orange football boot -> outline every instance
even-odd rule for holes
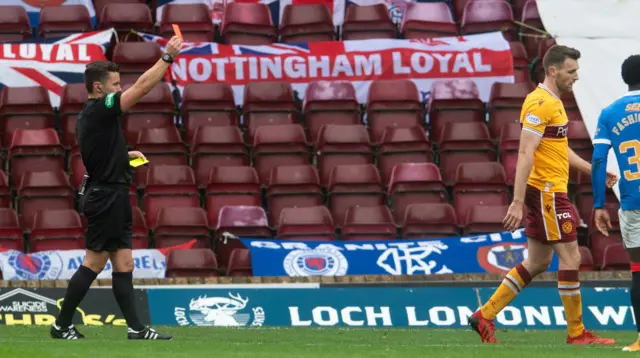
[[[615,339],[601,338],[597,337],[596,335],[590,332],[585,329],[581,335],[576,337],[567,337],[567,344],[584,345],[610,345],[615,344]]]
[[[629,352],[635,352],[640,351],[640,339],[637,340],[637,341],[630,345],[623,348],[622,351]]]
[[[480,310],[477,310],[469,319],[469,323],[473,329],[475,331],[479,334],[481,339],[483,343],[492,343],[496,344],[500,342],[495,338],[495,332],[496,328],[495,324],[493,320],[488,320],[483,317]]]

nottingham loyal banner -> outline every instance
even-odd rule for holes
[[[63,38],[49,39],[34,39],[21,43],[5,43],[0,46],[0,88],[5,86],[14,87],[42,86],[49,91],[51,103],[53,107],[59,106],[60,98],[65,83],[82,83],[85,68],[88,63],[98,60],[106,60],[105,51],[115,33],[113,29],[100,31],[74,34]]]
[[[412,275],[457,273],[505,273],[527,257],[527,242],[522,229],[512,233],[496,233],[488,235],[435,239],[391,241],[308,241],[301,242],[284,240],[239,239],[250,249],[254,276],[333,276],[356,275]],[[548,271],[557,272],[557,259],[555,256]]]
[[[187,43],[171,68],[171,76],[180,90],[189,82],[226,82],[233,86],[236,103],[242,103],[244,86],[249,82],[264,81],[288,81],[302,97],[308,82],[326,80],[332,81],[341,80],[350,81],[355,87],[359,103],[365,103],[371,81],[379,79],[409,79],[415,82],[425,102],[428,97],[432,84],[436,81],[447,81],[452,92],[458,90],[455,80],[470,79],[475,82],[478,96],[484,101],[488,101],[493,82],[514,82],[512,57],[509,45],[500,32],[475,35],[414,40],[385,39],[288,44],[278,43],[257,46],[229,45],[214,43]],[[163,49],[168,40],[151,34],[138,34],[146,41],[158,43]]]

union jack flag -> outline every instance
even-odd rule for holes
[[[17,87],[42,86],[48,90],[52,106],[58,107],[63,88],[68,83],[82,83],[86,64],[98,60],[106,60],[105,51],[116,33],[114,29],[74,34],[62,38],[34,39],[18,43],[10,43],[0,47],[0,91],[4,86]]]

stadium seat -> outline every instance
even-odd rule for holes
[[[445,185],[453,185],[456,173],[459,164],[473,162],[487,162],[496,160],[496,152],[495,147],[490,138],[488,130],[484,123],[468,122],[460,123],[447,123],[442,131],[439,148],[441,172]]]
[[[119,40],[124,42],[131,29],[145,33],[154,33],[154,26],[151,11],[145,4],[137,3],[114,3],[110,2],[105,5],[102,11],[98,16],[99,22],[98,28],[102,30],[106,29],[113,28],[117,31]]]
[[[146,0],[93,0],[93,4],[95,9],[97,19],[101,17],[100,16],[106,4],[111,3],[132,4],[142,4],[146,3]]]
[[[594,199],[592,189],[591,176],[583,173],[579,172],[576,178],[576,181],[574,187],[574,198],[577,210],[579,212],[580,216],[586,219],[590,218],[593,207]],[[605,196],[605,202],[610,203],[617,203],[619,202],[613,191],[607,188]]]
[[[495,140],[499,138],[502,130],[506,125],[515,123],[519,125],[522,105],[527,95],[535,89],[532,82],[526,83],[494,83],[491,89],[490,99],[488,104],[489,116],[489,127],[491,138]]]
[[[435,238],[454,237],[459,236],[458,221],[454,208],[449,203],[421,203],[417,204],[409,204],[406,208],[405,214],[400,224],[402,228],[401,232],[403,238]]]
[[[257,3],[250,3],[230,2],[225,7],[224,14],[220,30],[222,38],[223,44],[250,45],[265,45],[277,42],[277,30],[274,26],[269,8],[265,4]]]
[[[141,210],[138,206],[132,206],[132,249],[145,249],[149,248],[149,230],[145,220],[144,215]]]
[[[0,8],[0,43],[14,42],[18,43],[30,38],[32,34],[27,12],[23,6],[15,5],[2,5]]]
[[[532,80],[539,83],[543,82],[545,77],[545,73],[544,68],[542,64],[542,60],[549,48],[556,44],[555,39],[551,38],[546,38],[539,41],[537,50],[532,53],[537,54],[533,60],[531,66],[533,67]]]
[[[377,154],[377,162],[381,173],[383,184],[388,185],[394,166],[400,163],[425,163],[433,161],[433,153],[424,128],[420,126],[415,126],[408,128],[387,128],[384,133]]]
[[[334,167],[331,172],[327,188],[328,194],[328,205],[335,223],[337,227],[341,227],[346,215],[347,210],[353,206],[359,206],[363,207],[385,205],[386,195],[376,167],[372,164],[354,164],[352,165],[338,165]]]
[[[445,2],[427,2],[423,3],[413,2],[407,2],[401,24],[400,30],[405,39],[420,39],[436,37],[441,37],[456,36],[458,31],[449,7]]]
[[[0,130],[3,135],[3,141],[5,145],[10,145],[12,133],[17,129],[41,129],[54,127],[54,112],[50,102],[48,91],[44,87],[38,86],[33,87],[4,87],[0,94]]]
[[[165,274],[166,278],[177,277],[214,277],[219,275],[218,270],[218,264],[215,256],[211,249],[203,248],[196,248],[194,249],[178,249],[170,250],[167,255],[167,266]]]
[[[43,38],[54,37],[60,37],[67,36],[72,34],[90,31],[93,29],[88,9],[85,5],[76,4],[78,5],[46,6],[41,9],[38,27],[39,36]]]
[[[261,185],[268,184],[270,170],[275,167],[282,165],[302,165],[309,164],[309,156],[306,137],[302,126],[298,124],[286,124],[284,125],[271,125],[258,127],[255,133],[254,140],[254,145],[252,153],[254,165],[258,173]]]
[[[33,252],[53,250],[61,250],[84,249],[85,243],[84,244],[85,232],[79,214],[72,208],[68,209],[54,210],[43,210],[35,212],[32,229],[30,235],[31,248]]]
[[[191,162],[197,178],[197,183],[207,183],[211,168],[218,166],[244,166],[249,165],[249,151],[244,143],[240,129],[236,126],[225,126],[219,127],[201,126],[196,129],[191,146]]]
[[[523,83],[532,84],[529,72],[529,67],[530,61],[526,49],[522,43],[518,41],[510,41],[509,43],[514,65],[514,75],[516,83]]]
[[[184,135],[186,143],[191,143],[193,139],[196,129],[200,126],[237,126],[239,123],[239,116],[238,111],[235,105],[233,91],[230,85],[224,82],[210,83],[192,83],[187,84],[184,88],[181,105],[182,128],[184,129]]]
[[[151,42],[118,42],[113,48],[112,60],[119,65],[121,80],[121,84],[132,84],[147,70],[155,64],[162,54],[162,50],[158,44]]]
[[[253,276],[252,268],[252,264],[251,257],[249,249],[233,249],[230,255],[228,264],[226,272],[226,276],[232,277],[247,276]]]
[[[174,126],[170,126],[159,128],[147,128],[139,131],[135,149],[143,153],[150,162],[148,166],[144,165],[136,168],[136,175],[141,177],[137,184],[146,178],[146,174],[148,167],[162,165],[189,165],[187,150],[180,136],[178,129]]]
[[[11,207],[12,202],[11,189],[9,185],[9,179],[6,173],[0,169],[0,208],[7,208]]]
[[[592,254],[588,247],[584,246],[579,246],[579,251],[581,255],[581,261],[579,270],[582,271],[595,271],[595,266]]]
[[[385,39],[393,39],[397,37],[397,27],[392,21],[386,4],[373,4],[375,5],[351,6],[346,7],[344,22],[342,28],[342,40],[348,40]]]
[[[16,204],[24,228],[29,230],[33,228],[34,218],[34,214],[41,210],[64,209],[74,209],[75,205],[75,192],[71,186],[68,178],[65,172],[61,168],[53,171],[39,172],[33,172],[29,171],[24,173],[16,189],[17,193]]]
[[[226,206],[261,206],[261,196],[260,185],[257,173],[254,168],[247,166],[240,166],[238,167],[213,167],[210,172],[208,183],[206,186],[206,205],[210,227],[215,227],[218,222],[218,217],[222,208]]]
[[[623,244],[619,242],[613,243],[607,245],[604,251],[603,256],[603,260],[601,269],[604,270],[629,271],[630,267],[630,258]]]
[[[374,156],[373,148],[370,142],[369,135],[364,125],[324,125],[320,130],[314,151],[317,155],[317,164],[319,171],[321,182],[325,186],[328,184],[332,169],[339,165],[350,165],[369,164],[373,163]]]
[[[64,170],[65,152],[59,141],[57,134],[53,128],[31,130],[25,129],[16,129],[14,133],[8,149],[9,167],[10,171],[9,176],[13,185],[19,185],[22,175],[28,171],[49,171]]]
[[[505,170],[507,178],[507,182],[510,186],[514,184],[517,161],[518,158],[519,142],[521,131],[521,125],[518,123],[508,123],[502,128],[498,145],[499,155],[499,159]]]
[[[452,7],[453,14],[456,20],[456,21],[461,22],[463,17],[464,11],[466,4],[470,2],[476,0],[454,0],[450,1]]]
[[[335,239],[335,228],[334,221],[329,210],[326,206],[311,206],[313,207],[290,208],[283,208],[279,220],[277,233],[277,237],[282,240],[307,241],[327,241]]]
[[[298,208],[323,205],[323,194],[318,172],[313,165],[300,165],[296,166],[281,166],[272,168],[270,172],[269,183],[266,193],[269,221],[273,224],[278,224],[281,211],[285,208]]]
[[[604,261],[604,255],[606,247],[610,244],[618,242],[622,242],[619,223],[619,216],[618,214],[619,204],[617,201],[613,202],[605,202],[605,208],[608,212],[611,220],[612,227],[609,231],[609,237],[603,235],[596,229],[594,221],[594,211],[593,206],[589,217],[588,228],[589,242],[596,267],[602,268]]]
[[[455,207],[460,226],[464,225],[464,219],[466,219],[468,211],[475,205],[509,205],[509,194],[506,179],[506,175],[503,168],[499,163],[493,162],[477,162],[475,163],[462,163],[457,168],[453,190],[453,206]]]
[[[515,5],[514,8],[516,14],[516,18],[520,19],[522,23],[529,27],[524,26],[521,27],[522,38],[524,45],[529,53],[536,53],[539,45],[541,32],[530,29],[532,27],[544,31],[544,27],[538,9],[536,0],[527,0],[519,14]]]
[[[510,5],[506,0],[497,0],[493,1],[471,1],[466,4],[462,18],[461,25],[461,33],[465,35],[496,31],[501,31],[504,37],[509,41],[517,41],[518,37],[513,15]]]
[[[173,4],[169,3],[163,8],[161,21],[159,30],[159,34],[165,38],[170,39],[174,34],[172,24],[176,24],[180,26],[181,33],[185,42],[214,42],[214,33],[215,29],[210,14],[211,12],[205,3],[195,4]]]
[[[298,120],[298,110],[294,98],[293,90],[291,86],[288,82],[279,81],[277,82],[249,82],[244,88],[243,121],[247,128],[246,143],[252,145],[255,131],[258,127],[266,125],[276,125],[295,124]]]
[[[155,224],[152,228],[154,232],[155,247],[160,248],[165,248],[186,243],[197,238],[196,248],[211,248],[211,237],[206,213],[201,207],[181,207],[177,205],[159,207]]]
[[[471,80],[451,80],[447,81],[436,81],[432,86],[428,106],[430,130],[430,140],[438,145],[443,130],[447,123],[460,123],[465,122],[484,123],[485,119],[485,110],[483,102],[479,99],[479,91],[476,84]]]
[[[567,128],[567,136],[570,148],[579,156],[589,162],[591,162],[593,151],[593,147],[589,133],[583,121],[569,120]],[[578,171],[572,168],[570,175],[571,182],[575,182],[578,172]]]
[[[333,124],[340,125],[350,125],[361,124],[360,117],[361,117],[360,106],[357,100],[355,89],[351,82],[343,81],[316,81],[309,83],[306,89],[302,109],[304,116],[309,140],[314,144],[317,140],[320,129],[323,125]]]
[[[66,149],[70,149],[77,143],[76,134],[76,125],[79,114],[82,110],[88,98],[88,94],[84,83],[69,83],[64,86],[61,97],[59,111],[62,137],[61,138],[61,143]]]
[[[256,206],[226,206],[221,209],[215,230],[214,246],[220,262],[221,267],[227,267],[231,252],[235,249],[242,248],[246,248],[241,241],[228,236],[227,233],[245,238],[272,238],[273,236],[268,221],[266,213],[263,208]]]
[[[368,94],[366,111],[367,117],[367,123],[372,135],[372,139],[374,143],[379,143],[386,129],[391,127],[396,128],[420,126],[424,126],[424,118],[422,105],[420,95],[414,82],[404,79],[398,80],[376,80],[371,83]]]
[[[400,223],[404,220],[406,208],[411,204],[426,203],[439,203],[448,201],[448,196],[445,185],[443,184],[439,169],[434,163],[400,163],[393,167],[391,178],[388,187],[388,192],[395,221]]]
[[[0,208],[0,248],[19,251],[26,252],[23,237],[23,232],[21,228],[18,216],[14,210],[9,208]]]
[[[383,205],[379,206],[366,207],[352,206],[347,210],[342,228],[342,239],[351,241],[372,240],[395,240],[397,230],[391,212],[387,206]]]
[[[316,4],[302,4],[298,5],[286,4],[282,12],[279,30],[280,38],[280,42],[287,43],[297,43],[327,41],[331,41],[335,40],[334,25],[331,13],[325,4],[320,3]]]
[[[156,220],[160,209],[166,207],[200,207],[200,202],[194,174],[190,167],[182,165],[162,165],[150,167],[147,173],[145,186],[143,196],[143,202],[146,222],[152,230],[156,227]]]
[[[475,235],[486,234],[504,231],[504,225],[502,222],[508,210],[508,206],[504,205],[476,205],[468,210],[464,226],[462,231],[463,235]],[[524,219],[519,226],[523,227]]]
[[[128,145],[131,146],[135,145],[140,131],[147,128],[158,128],[174,126],[175,107],[170,89],[166,83],[159,83],[150,91],[132,108],[122,115],[122,125]],[[132,85],[125,85],[123,89],[125,92]]]

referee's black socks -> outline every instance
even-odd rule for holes
[[[112,272],[112,289],[117,302],[126,320],[128,327],[135,331],[140,331],[146,327],[141,324],[137,315],[135,303],[135,294],[132,282],[132,272]]]
[[[73,316],[77,308],[86,295],[92,283],[96,278],[98,274],[82,264],[70,280],[59,315],[56,321],[56,325],[63,328],[69,327],[72,324]]]

